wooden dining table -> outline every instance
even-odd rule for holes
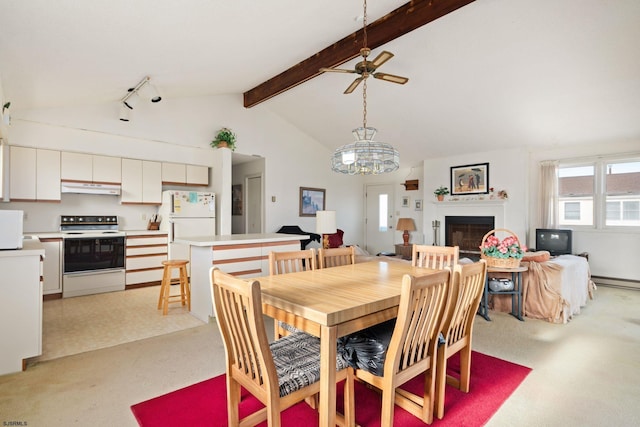
[[[396,317],[400,298],[402,277],[406,274],[417,276],[428,274],[437,271],[429,268],[412,267],[410,263],[399,261],[376,260],[356,264],[278,275],[258,277],[261,285],[263,309],[265,314],[275,319],[284,321],[300,329],[319,337],[321,342],[321,364],[319,412],[320,426],[336,426],[336,342],[337,338],[363,329]]]

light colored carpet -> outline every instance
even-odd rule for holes
[[[640,377],[640,292],[600,286],[591,302],[567,325],[558,325],[531,319],[521,322],[507,314],[491,312],[492,323],[476,316],[473,348],[478,351],[533,368],[532,372],[489,422],[487,426],[640,426],[640,412],[636,407]],[[216,325],[212,323],[171,333],[98,350],[36,363],[24,372],[0,377],[0,422],[20,421],[30,426],[137,426],[130,405],[206,379],[224,372],[224,351]]]

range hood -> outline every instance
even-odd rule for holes
[[[121,186],[118,184],[102,184],[82,182],[61,182],[61,193],[91,194],[112,195],[116,196],[121,194]]]

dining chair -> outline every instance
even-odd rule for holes
[[[216,319],[225,345],[228,425],[232,426],[255,425],[267,419],[268,426],[280,426],[280,413],[293,405],[319,393],[320,365],[320,339],[300,331],[269,344],[264,324],[262,308],[260,283],[256,280],[247,281],[237,278],[212,267],[210,271],[211,292],[216,314]],[[241,402],[241,386],[266,406],[240,420],[239,416],[239,406]],[[344,380],[347,374],[347,362],[339,356],[336,360],[336,382]],[[347,399],[352,400],[351,389],[345,388],[345,406]]]
[[[473,326],[485,285],[487,266],[484,260],[471,264],[459,265],[454,266],[454,278],[450,293],[451,302],[448,307],[448,311],[443,317],[443,324],[442,333],[444,337],[444,342],[438,349],[436,375],[436,399],[435,414],[441,420],[444,415],[445,385],[449,384],[465,393],[469,392]],[[453,354],[460,352],[460,365],[459,378],[447,374],[447,361]]]
[[[349,366],[347,377],[348,387],[352,387],[355,379],[365,382],[382,391],[382,399],[381,426],[393,426],[394,402],[429,425],[433,421],[438,335],[442,325],[442,317],[448,305],[448,291],[452,277],[450,269],[446,269],[422,276],[404,275],[397,318],[388,345],[384,359],[382,376],[377,375],[366,369]],[[418,396],[398,387],[420,374],[425,375],[424,393]],[[354,410],[348,410],[346,421],[347,426],[355,426]]]
[[[350,247],[330,248],[319,248],[318,260],[319,268],[323,268],[332,267],[351,264],[355,264],[355,246],[348,246]]]
[[[454,268],[452,267],[457,264],[459,259],[459,246],[442,246],[420,245],[414,244],[412,251],[412,266],[422,267],[436,269],[442,269],[446,267]]]
[[[269,275],[283,274],[316,269],[317,262],[316,252],[314,248],[306,250],[292,251],[285,251],[277,252],[272,250],[269,254]],[[291,333],[299,331],[299,329],[283,321],[274,320],[274,331],[275,339],[278,339]]]
[[[283,252],[271,251],[269,254],[269,274],[271,275],[296,272],[316,269],[316,251],[313,249],[294,251],[281,251]]]

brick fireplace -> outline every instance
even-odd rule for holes
[[[465,257],[473,259],[479,259],[480,255],[479,247],[485,234],[495,228],[495,216],[445,216],[445,246],[459,246],[460,252],[460,258]]]

